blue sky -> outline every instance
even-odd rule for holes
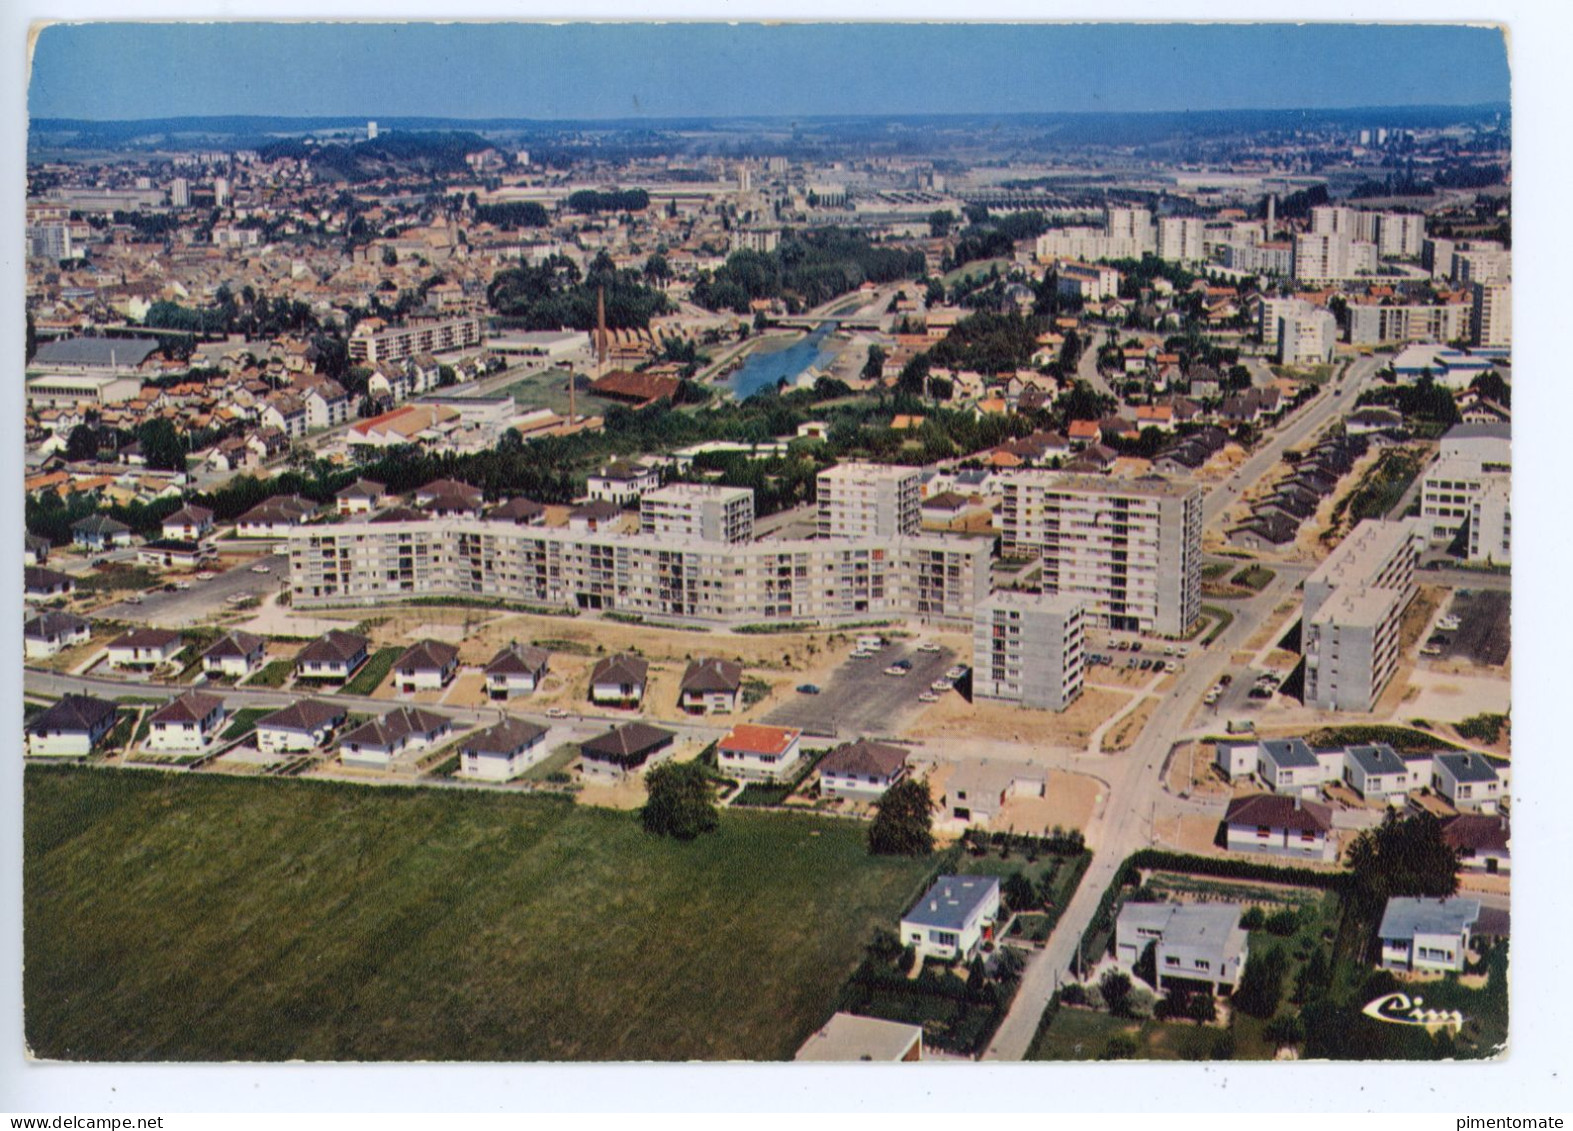
[[[100,24],[45,27],[38,41],[28,101],[33,116],[117,119],[216,114],[580,118],[871,113],[1193,110],[1475,103],[1509,98],[1505,40],[1493,29],[1427,25],[1061,25],[809,24],[780,26],[704,24],[629,25],[429,24]]]

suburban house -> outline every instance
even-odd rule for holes
[[[1317,802],[1279,794],[1264,793],[1235,798],[1229,803],[1224,820],[1228,850],[1328,861],[1337,859],[1337,842],[1331,838],[1332,816],[1330,808]]]
[[[990,937],[1000,912],[1000,883],[996,877],[942,875],[906,914],[900,922],[900,937],[903,943],[912,946],[920,957],[952,961],[968,961],[975,955],[985,938]]]
[[[366,722],[343,734],[339,749],[343,765],[386,769],[399,754],[429,747],[445,738],[451,732],[452,726],[448,718],[417,707],[400,707],[377,719]]]
[[[437,690],[447,686],[457,672],[458,662],[458,649],[452,645],[434,640],[421,640],[407,649],[394,664],[395,687],[406,695],[421,690]]]
[[[26,754],[33,757],[85,757],[113,729],[116,719],[116,707],[113,703],[87,696],[68,694],[38,714],[26,726]]]
[[[52,546],[49,539],[27,533],[24,537],[24,566],[46,565]]]
[[[74,581],[69,575],[49,568],[37,566],[26,566],[24,570],[24,600],[49,600],[67,595],[74,589]]]
[[[648,671],[648,661],[629,653],[619,653],[601,659],[592,670],[590,681],[590,700],[596,704],[631,708],[637,707],[644,696]]]
[[[534,526],[544,525],[545,521],[546,508],[538,502],[520,496],[511,498],[489,510],[485,516],[488,521],[507,522],[515,525]]]
[[[1490,874],[1507,873],[1510,869],[1510,828],[1507,816],[1466,813],[1453,816],[1442,821],[1442,834],[1444,841],[1458,852],[1461,869],[1482,870]]]
[[[741,779],[759,781],[780,781],[790,776],[799,759],[802,731],[798,729],[754,724],[737,724],[717,744],[717,763],[723,773],[734,774]]]
[[[1423,783],[1414,779],[1410,766],[1387,743],[1347,747],[1342,779],[1365,801],[1384,801],[1401,800],[1409,791]]]
[[[123,634],[107,646],[107,663],[109,667],[142,671],[149,671],[171,664],[184,646],[183,637],[177,632],[153,628],[139,628]]]
[[[643,767],[647,761],[671,750],[676,737],[674,733],[639,722],[631,722],[617,727],[603,735],[581,743],[582,767],[586,775],[619,780],[629,772]]]
[[[137,550],[137,564],[161,568],[198,568],[217,558],[217,549],[210,542],[162,539],[143,543]]]
[[[504,646],[485,667],[483,672],[488,696],[495,701],[535,691],[546,674],[550,655],[546,649],[514,642]]]
[[[1215,745],[1215,764],[1228,780],[1235,781],[1248,776],[1255,772],[1258,759],[1258,743],[1254,739],[1249,741],[1238,741],[1218,740]]]
[[[589,476],[587,482],[587,494],[590,499],[609,502],[619,507],[638,501],[645,493],[657,489],[660,485],[659,468],[630,461],[616,461],[600,470],[598,474]]]
[[[130,527],[107,516],[95,514],[79,520],[71,525],[73,544],[93,552],[103,551],[131,545],[132,532]]]
[[[144,745],[148,751],[172,751],[189,752],[203,750],[217,738],[226,714],[223,700],[218,696],[193,691],[178,697],[157,710],[149,718],[149,729]]]
[[[233,630],[222,637],[202,654],[203,671],[209,675],[218,675],[242,678],[261,668],[265,658],[266,642],[262,636],[239,630]]]
[[[178,541],[199,541],[213,531],[214,522],[214,512],[207,508],[194,505],[187,505],[165,518],[162,525],[162,539]]]
[[[1389,898],[1378,932],[1380,967],[1391,970],[1462,972],[1466,963],[1470,933],[1480,914],[1481,906],[1478,900],[1454,896],[1446,899],[1395,896]]]
[[[1491,761],[1481,754],[1469,752],[1436,753],[1432,759],[1431,787],[1457,809],[1494,813],[1500,801],[1506,798],[1506,792],[1500,776]]]
[[[965,761],[958,765],[947,781],[941,803],[941,821],[982,825],[999,816],[1008,800],[1018,797],[1045,797],[1047,779],[1045,771],[1023,763],[995,761],[985,758]]]
[[[742,666],[738,662],[717,658],[699,658],[689,663],[680,683],[679,705],[685,711],[697,714],[731,713],[737,709],[742,676]]]
[[[377,508],[386,494],[386,488],[382,483],[364,479],[359,479],[338,492],[335,497],[338,515],[343,516],[369,514]]]
[[[304,646],[296,657],[297,678],[341,682],[348,679],[367,659],[370,641],[366,637],[338,630],[332,630]]]
[[[794,1060],[801,1062],[917,1062],[923,1059],[923,1030],[920,1026],[838,1012],[820,1029],[808,1038],[795,1054]]]
[[[462,741],[460,745],[460,770],[464,776],[493,781],[506,781],[518,776],[547,753],[544,744],[547,728],[520,719],[511,717]]]
[[[67,613],[56,611],[47,611],[26,621],[24,625],[24,655],[26,659],[38,659],[51,657],[68,647],[87,642],[91,639],[91,625],[87,620]]]
[[[415,493],[415,504],[429,515],[437,517],[480,517],[484,502],[484,495],[481,489],[450,479],[431,482]]]
[[[234,536],[250,538],[279,538],[287,536],[291,530],[309,521],[316,514],[316,504],[299,496],[275,496],[248,510],[237,519]]]
[[[257,724],[255,733],[258,749],[269,754],[306,753],[324,747],[335,730],[345,722],[347,714],[344,708],[313,699],[302,699],[261,718]]]
[[[1243,909],[1239,904],[1128,903],[1122,908],[1116,922],[1116,959],[1123,967],[1134,968],[1149,944],[1156,946],[1156,991],[1165,992],[1165,979],[1208,983],[1216,993],[1231,993],[1248,958],[1248,933],[1239,925]]]
[[[1296,793],[1306,796],[1314,796],[1323,784],[1336,778],[1343,761],[1343,750],[1327,752],[1325,760],[1301,738],[1260,741],[1258,748],[1257,774],[1265,786],[1277,793]]]
[[[907,769],[907,751],[902,747],[865,740],[860,740],[837,747],[823,759],[818,768],[822,797],[864,801],[877,800],[892,785],[905,776]]]

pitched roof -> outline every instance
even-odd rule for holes
[[[1489,759],[1482,755],[1470,752],[1448,752],[1435,755],[1433,762],[1446,768],[1455,781],[1462,783],[1474,783],[1495,781],[1499,779],[1499,775]]]
[[[316,510],[316,504],[299,496],[277,496],[264,501],[241,515],[237,520],[237,524],[275,524],[281,522],[297,523],[303,519],[314,514]]]
[[[1442,821],[1441,831],[1444,841],[1453,848],[1507,852],[1510,840],[1510,825],[1507,817],[1472,814],[1459,814]]]
[[[60,611],[48,611],[26,621],[24,625],[24,637],[32,639],[45,639],[60,635],[74,633],[89,628],[89,622],[83,618]]]
[[[902,747],[865,740],[861,740],[838,747],[820,762],[820,772],[887,778],[899,772],[906,765],[907,751]]]
[[[605,734],[581,743],[581,751],[585,756],[616,763],[625,767],[640,765],[650,753],[670,743],[675,737],[674,733],[639,722],[631,722],[613,729]]]
[[[110,643],[108,647],[112,649],[121,648],[145,649],[150,648],[166,648],[171,645],[180,645],[184,639],[179,632],[154,628],[139,628],[127,632]]]
[[[1328,806],[1309,801],[1301,801],[1285,795],[1265,793],[1234,798],[1229,804],[1225,817],[1225,823],[1292,830],[1327,833],[1332,829],[1331,810]]]
[[[491,509],[486,515],[487,519],[501,521],[511,521],[515,523],[525,523],[545,514],[545,508],[542,504],[523,497],[514,497]]]
[[[223,706],[223,701],[220,697],[193,691],[180,696],[159,709],[149,719],[150,724],[171,723],[189,723],[201,721]]]
[[[1407,773],[1408,767],[1389,744],[1373,744],[1348,747],[1345,753],[1367,774],[1382,774]]]
[[[67,694],[51,706],[38,714],[26,725],[29,733],[91,731],[114,717],[117,708],[113,703],[83,695]]]
[[[359,744],[387,747],[413,734],[429,735],[449,724],[449,718],[419,708],[405,707],[396,709],[378,719],[368,721],[343,735],[341,741],[347,745]]]
[[[800,729],[752,724],[737,724],[731,728],[719,743],[719,749],[764,755],[780,755],[802,736]]]
[[[261,636],[240,630],[233,630],[221,638],[202,654],[202,659],[248,656],[265,646],[265,639]]]
[[[280,729],[303,731],[314,731],[345,718],[347,713],[345,709],[319,700],[302,699],[258,719],[257,728]]]
[[[135,367],[140,365],[159,348],[158,340],[142,338],[70,338],[62,340],[41,343],[35,352],[32,364],[40,366],[61,365],[95,367]]]
[[[611,683],[635,685],[641,685],[645,683],[648,671],[648,662],[642,658],[628,653],[619,653],[603,658],[592,668],[591,679],[592,685],[599,683]]]
[[[550,654],[546,649],[530,645],[525,645],[514,642],[504,646],[488,663],[484,669],[485,674],[532,674],[547,666]]]
[[[379,498],[386,493],[386,487],[381,483],[365,479],[359,479],[339,491],[335,497],[339,499],[356,499],[360,498],[373,499]]]
[[[338,630],[331,630],[322,636],[305,645],[297,655],[297,663],[309,661],[324,662],[345,662],[369,646],[370,642],[366,637]]]
[[[418,642],[410,647],[399,657],[394,666],[396,671],[417,670],[441,670],[454,663],[458,656],[458,649],[452,645],[439,641],[426,639]]]
[[[26,590],[31,592],[36,591],[51,590],[63,587],[68,589],[74,586],[74,581],[70,576],[59,571],[37,566],[25,566],[24,571],[24,585]]]
[[[736,692],[741,684],[742,666],[737,662],[720,658],[707,657],[691,661],[686,669],[680,685],[680,693],[694,692],[702,694],[716,692],[729,693]]]
[[[1260,745],[1262,752],[1276,765],[1281,768],[1311,768],[1320,765],[1313,751],[1302,738],[1287,739],[1265,740]]]
[[[163,519],[163,525],[202,525],[210,523],[214,517],[214,512],[208,508],[192,505],[187,505]]]
[[[548,732],[547,728],[518,718],[510,717],[492,727],[473,735],[462,743],[462,751],[478,753],[511,754],[535,741]]]
[[[71,525],[71,530],[75,533],[96,533],[104,535],[117,535],[129,533],[131,528],[127,525],[111,518],[106,515],[94,514],[79,520]]]

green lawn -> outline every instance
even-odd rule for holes
[[[265,708],[244,708],[237,710],[231,718],[230,723],[221,736],[221,740],[226,742],[240,739],[252,733],[260,719],[273,712],[275,708],[263,707]]]
[[[558,799],[469,791],[380,789],[332,783],[28,767],[25,772],[24,891],[26,1035],[33,1054],[47,1058],[116,1060],[453,1059],[785,1059],[823,1021],[876,926],[891,927],[928,877],[933,862],[869,857],[857,823],[778,814],[724,813],[719,832],[688,844],[645,836],[634,814],[578,807]]]
[[[294,660],[278,659],[269,662],[260,670],[246,681],[245,685],[249,687],[276,688],[282,687],[294,670]]]
[[[525,375],[497,392],[512,395],[521,411],[539,408],[548,408],[565,418],[568,412],[567,372],[557,369]],[[617,402],[595,396],[586,391],[587,378],[580,377],[581,387],[576,391],[575,410],[580,415],[602,415]]]
[[[373,694],[390,672],[394,664],[406,649],[398,646],[392,646],[373,652],[358,672],[343,684],[342,693],[346,694],[368,696]]]
[[[565,771],[580,754],[579,744],[571,742],[561,744],[539,762],[527,769],[521,776],[522,780],[533,781],[546,781],[551,774]]]
[[[1274,571],[1260,564],[1254,564],[1241,570],[1231,579],[1233,584],[1259,592],[1272,582],[1276,576]]]

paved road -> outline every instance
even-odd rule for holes
[[[1078,360],[1076,378],[1091,386],[1097,393],[1108,396],[1114,396],[1113,390],[1098,369],[1097,358],[1099,347],[1101,343],[1097,336],[1089,335],[1082,340],[1082,350]]]
[[[177,629],[211,622],[216,615],[228,609],[227,599],[236,596],[262,597],[277,591],[288,576],[288,559],[280,554],[270,554],[264,557],[232,568],[208,581],[197,581],[187,576],[192,588],[171,593],[156,590],[144,595],[142,602],[138,604],[122,601],[99,611],[96,616],[137,624],[170,629]],[[255,572],[253,565],[268,565],[268,573]]]

